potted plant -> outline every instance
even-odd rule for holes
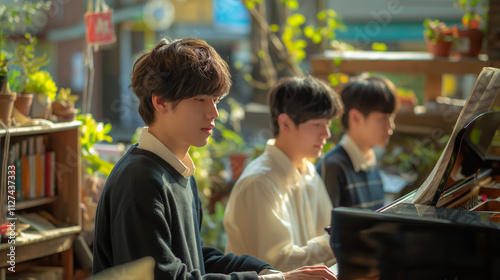
[[[70,121],[74,120],[78,110],[74,108],[75,101],[80,97],[76,95],[71,95],[71,88],[60,88],[59,92],[56,97],[52,105],[52,114],[58,117],[58,121]]]
[[[453,44],[457,37],[456,28],[448,27],[445,23],[438,20],[432,20],[428,18],[424,20],[423,25],[425,28],[424,33],[424,37],[429,51],[436,57],[446,57],[450,55],[453,45]]]
[[[483,18],[478,12],[478,6],[482,3],[485,10],[487,10],[487,1],[479,0],[459,0],[453,4],[465,13],[462,17],[462,28],[458,28],[458,37],[456,51],[459,56],[464,57],[476,57],[480,53],[483,39],[484,33],[480,28]]]
[[[3,52],[0,52],[0,119],[5,125],[10,126],[11,122],[11,117],[14,104],[16,98],[16,94],[11,92],[9,87],[8,80],[8,75],[7,71],[8,61],[5,56]]]
[[[48,71],[42,70],[44,71],[38,71],[28,76],[28,80],[26,86],[25,91],[34,93],[33,103],[31,110],[31,116],[35,118],[43,118],[48,119],[52,103],[55,97],[57,91],[57,87],[50,74]]]
[[[19,44],[15,51],[15,57],[12,61],[13,64],[21,67],[21,71],[19,76],[16,71],[19,82],[18,97],[15,104],[16,108],[27,117],[29,115],[33,100],[34,92],[27,90],[27,85],[29,82],[29,77],[39,71],[40,68],[48,64],[50,60],[48,59],[46,54],[44,54],[40,57],[35,57],[35,47],[37,43],[37,38],[28,33],[26,33],[24,37],[28,40],[29,44]]]

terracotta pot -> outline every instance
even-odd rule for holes
[[[31,117],[36,118],[48,119],[48,118],[50,114],[52,102],[46,95],[37,93],[34,96],[31,111]]]
[[[426,37],[427,38],[425,38],[428,50],[435,56],[433,57],[448,57],[450,54],[453,46],[453,42],[451,41],[445,41],[441,39],[438,39],[435,44]]]
[[[459,56],[464,57],[475,57],[480,54],[483,39],[484,35],[482,31],[478,29],[458,29],[458,38],[456,47],[456,51]]]
[[[248,155],[244,153],[234,153],[229,155],[230,165],[232,174],[232,178],[235,182],[238,179],[242,172],[245,166],[246,161],[248,157]]]
[[[11,124],[11,118],[15,100],[16,100],[16,93],[0,93],[0,119],[5,125],[10,126]]]
[[[77,112],[73,105],[70,105],[66,106],[57,101],[52,104],[52,114],[56,116],[57,116],[59,122],[73,121],[75,119]]]
[[[32,105],[34,93],[23,93],[19,95],[18,95],[16,100],[14,104],[15,108],[21,113],[26,116],[29,116]]]

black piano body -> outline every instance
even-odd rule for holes
[[[500,130],[500,112],[486,112],[477,116],[461,129],[453,141],[453,150],[443,176],[440,180],[435,195],[425,204],[412,204],[413,192],[374,212],[351,208],[337,208],[332,211],[331,238],[330,242],[338,262],[339,279],[500,279]]]

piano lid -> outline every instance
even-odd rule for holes
[[[473,181],[484,175],[484,173],[489,173],[492,163],[500,159],[500,112],[494,111],[483,113],[475,117],[460,130],[455,139],[451,156],[442,178],[440,181],[435,194],[430,204],[437,205],[439,200],[450,193],[459,191],[460,188],[469,181]]]

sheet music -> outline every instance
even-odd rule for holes
[[[484,67],[477,79],[471,93],[458,118],[450,138],[439,159],[436,165],[425,181],[419,188],[413,197],[411,202],[416,203],[425,204],[432,200],[433,197],[437,190],[440,180],[443,176],[453,150],[453,144],[459,131],[475,116],[481,113],[489,111],[497,94],[500,89],[500,69],[489,67]]]

